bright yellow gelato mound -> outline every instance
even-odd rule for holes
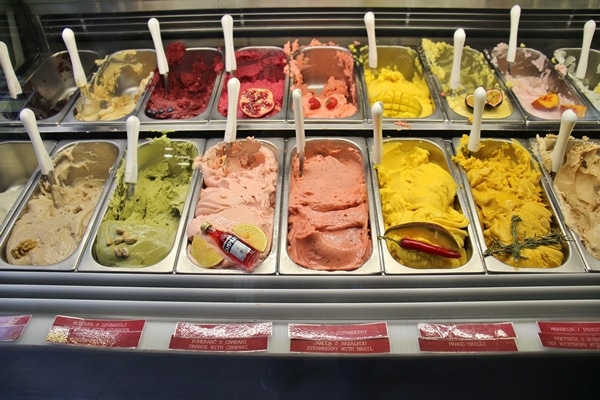
[[[382,164],[375,166],[378,176],[384,223],[386,229],[392,226],[413,222],[435,223],[447,229],[455,239],[460,248],[461,258],[449,258],[402,248],[391,241],[386,241],[389,251],[398,262],[412,268],[455,268],[465,264],[467,260],[467,254],[464,247],[469,221],[461,212],[454,208],[457,188],[456,183],[448,171],[431,160],[429,150],[416,146],[412,147],[400,141],[385,141],[383,151]]]
[[[384,105],[383,116],[387,118],[423,118],[433,114],[433,105],[430,92],[424,77],[415,74],[411,80],[407,80],[402,73],[393,68],[385,68],[378,68],[374,73],[370,68],[365,68],[364,74],[368,89],[369,102],[372,106],[375,102],[381,101]]]
[[[469,137],[465,134],[461,139],[458,154],[452,159],[465,169],[479,217],[482,224],[486,246],[490,247],[494,241],[507,246],[529,240],[535,240],[551,234],[553,213],[544,200],[540,179],[541,174],[538,166],[533,162],[530,152],[516,141],[504,143],[493,147],[490,140],[482,140],[477,157],[468,155],[466,149]],[[562,265],[564,254],[560,243],[550,244],[540,244],[533,248],[519,248],[518,254],[495,253],[494,256],[503,262],[514,267],[543,268],[553,268]],[[519,217],[519,223],[513,223],[513,217]],[[491,150],[485,149],[488,142]]]

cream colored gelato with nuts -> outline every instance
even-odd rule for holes
[[[553,185],[563,212],[566,224],[581,238],[584,246],[595,258],[600,260],[600,143],[591,141],[586,138],[581,140],[570,137],[567,143],[565,154],[565,161],[556,174]],[[558,136],[551,134],[544,137],[537,136],[537,145],[543,160],[544,167],[549,171],[551,166],[551,155]]]

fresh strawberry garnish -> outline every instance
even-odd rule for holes
[[[338,103],[337,99],[333,97],[329,97],[326,101],[326,105],[327,109],[332,110],[338,105]]]
[[[310,110],[316,110],[320,108],[321,106],[321,104],[317,98],[313,97],[308,100]]]

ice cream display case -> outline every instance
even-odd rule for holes
[[[475,1],[469,7],[452,0],[433,6],[410,1],[400,6],[387,0],[338,4],[304,0],[292,6],[264,0],[251,5],[233,0],[207,2],[199,8],[186,1],[80,2],[69,0],[0,0],[0,12],[19,12],[17,34],[1,31],[21,83],[50,67],[69,76],[36,77],[34,91],[42,94],[64,81],[68,94],[64,110],[36,122],[51,155],[72,144],[86,144],[82,155],[68,154],[61,159],[83,166],[77,174],[105,175],[96,208],[89,209],[90,224],[72,224],[68,240],[82,234],[71,255],[43,266],[26,257],[41,247],[44,224],[60,230],[67,220],[28,201],[42,195],[51,209],[58,191],[43,189],[34,154],[3,146],[30,141],[17,113],[29,104],[2,92],[2,104],[10,103],[11,118],[0,118],[0,190],[7,193],[17,180],[25,189],[11,203],[0,233],[0,322],[28,316],[21,335],[0,345],[10,353],[57,349],[97,349],[107,360],[119,353],[106,344],[139,335],[127,354],[256,359],[285,359],[438,360],[498,357],[594,357],[600,328],[600,269],[597,256],[600,116],[580,84],[594,91],[599,37],[592,39],[587,76],[578,84],[572,76],[572,58],[579,58],[584,23],[600,16],[600,3],[572,1],[546,7],[534,1],[521,2],[517,61],[509,66],[492,51],[510,40],[512,3]],[[518,58],[533,51],[545,57],[542,69],[526,69],[541,84],[550,70],[553,84],[523,100],[516,89],[525,70]],[[457,351],[468,339],[445,336],[436,342],[428,328],[455,325],[498,332],[497,323],[509,337],[472,338],[470,351]],[[74,30],[82,60],[86,58],[85,84],[77,84],[72,66],[45,62],[65,52],[64,28]],[[450,45],[457,27],[467,31],[469,47],[463,48],[461,90],[454,92],[447,82],[455,46]],[[127,180],[127,120],[139,119],[137,182]],[[209,339],[196,336],[233,323],[259,331],[252,339],[221,333]],[[236,68],[230,69],[222,22],[225,15],[233,17]],[[589,329],[553,345],[543,330],[547,325]],[[545,95],[557,95],[550,119],[537,116],[524,105],[541,104]],[[557,169],[549,162],[556,138],[565,134],[572,136]],[[168,70],[147,26],[150,18],[159,19]],[[207,340],[240,340],[260,346],[253,349],[207,347]],[[487,92],[480,122],[469,98],[481,86]],[[375,13],[376,45],[370,44],[364,20],[367,12]],[[111,326],[121,321],[121,328],[86,336],[81,326]],[[78,220],[87,209],[80,198],[66,202]],[[42,212],[42,220],[23,228],[22,220],[30,210]],[[583,111],[569,130],[561,121],[562,113]],[[480,134],[480,150],[464,149],[466,138]],[[46,237],[54,250],[64,243],[52,229]],[[484,164],[507,145],[506,160]],[[294,89],[300,89],[303,119],[294,104]],[[240,261],[249,253],[259,262],[248,267]],[[227,98],[239,81],[238,103]],[[99,142],[105,144],[100,156],[92,151]],[[63,324],[72,317],[79,321],[69,328]],[[121,217],[129,211],[137,216],[131,220]],[[569,221],[586,222],[583,229]],[[136,215],[149,213],[151,222]],[[530,249],[544,246],[541,255]]]

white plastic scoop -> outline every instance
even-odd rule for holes
[[[0,41],[0,63],[4,73],[9,91],[10,97],[13,99],[17,99],[17,96],[23,93],[22,88],[17,78],[12,65],[6,44]]]
[[[225,159],[222,165],[225,165],[230,154],[232,143],[236,142],[237,130],[237,111],[239,99],[240,87],[240,82],[237,78],[233,77],[229,79],[227,84],[228,96],[228,109],[224,137],[225,147]]]
[[[594,20],[589,20],[585,23],[584,28],[582,46],[578,64],[575,77],[583,81],[587,73],[589,53],[594,33],[596,28],[596,24]]]
[[[221,22],[224,37],[225,45],[225,69],[227,73],[233,73],[237,68],[233,40],[233,20],[231,16],[227,14],[222,17]]]
[[[84,88],[87,84],[87,80],[85,72],[82,66],[75,38],[74,33],[71,29],[65,28],[62,33],[63,40],[67,48],[71,61],[73,70],[73,74],[76,85],[80,89]]]
[[[510,30],[509,41],[506,59],[508,64],[508,71],[509,74],[516,57],[517,39],[518,35],[518,31],[521,9],[519,5],[516,5],[511,8],[510,15]]]
[[[301,177],[303,173],[304,168],[305,156],[305,139],[304,120],[304,116],[302,100],[302,94],[301,89],[295,89],[292,94],[293,98],[293,102],[295,121],[296,145],[296,151],[298,156],[299,162],[299,176]]]
[[[80,59],[74,33],[71,29],[65,28],[62,33],[63,40],[67,48],[71,61],[73,71],[73,75],[76,85],[80,90],[80,96],[76,104],[77,112],[82,115],[88,115],[88,116],[96,114],[100,109],[107,108],[108,105],[104,102],[95,100],[90,97],[87,85],[87,78]]]
[[[470,154],[474,154],[478,151],[480,146],[481,126],[483,111],[486,99],[486,91],[483,87],[479,87],[475,90],[474,95],[473,122],[469,136],[468,145],[468,150]]]
[[[127,147],[124,181],[127,185],[127,193],[126,198],[129,199],[133,198],[138,178],[138,162],[137,157],[140,122],[137,116],[131,116],[126,120],[127,142]]]
[[[42,184],[46,190],[50,193],[53,202],[56,208],[58,206],[53,192],[53,188],[57,183],[54,173],[54,168],[53,163],[49,155],[44,146],[37,124],[35,115],[33,111],[25,107],[20,113],[20,119],[24,126],[31,140],[40,169],[42,176]]]
[[[551,156],[551,169],[550,174],[553,179],[563,163],[566,145],[577,120],[577,117],[574,111],[569,109],[569,110],[564,111],[561,117],[561,122],[558,136],[553,150]]]
[[[379,165],[382,163],[383,151],[383,135],[382,131],[383,111],[383,106],[381,102],[376,102],[371,106],[371,111],[373,123],[373,131],[374,139],[372,156],[373,154],[373,165]]]
[[[455,31],[454,36],[454,45],[453,62],[451,72],[449,85],[452,93],[456,93],[460,85],[461,63],[462,56],[464,44],[466,39],[466,35],[464,29],[460,28]]]
[[[375,18],[373,12],[367,12],[364,17],[364,21],[367,32],[368,42],[369,63],[369,67],[374,69],[377,68],[378,62],[377,53],[377,49],[375,31]]]
[[[148,21],[148,27],[151,34],[155,49],[156,53],[158,70],[162,78],[165,92],[163,97],[167,98],[169,93],[169,83],[168,76],[169,68],[163,45],[161,36],[160,27],[159,21],[155,18],[150,18]]]

